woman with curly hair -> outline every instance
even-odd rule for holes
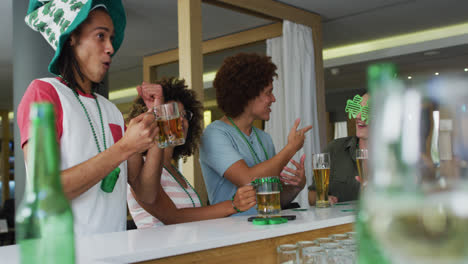
[[[200,160],[206,186],[211,204],[216,204],[222,201],[236,197],[235,191],[239,186],[244,186],[257,178],[272,176],[281,176],[281,180],[289,184],[284,186],[280,199],[282,207],[290,203],[305,186],[304,155],[299,163],[291,159],[296,152],[302,148],[305,138],[305,133],[312,128],[309,126],[298,130],[300,119],[296,120],[288,136],[288,144],[277,154],[270,135],[261,130],[255,128],[252,123],[256,120],[268,121],[270,118],[271,106],[276,100],[273,94],[273,77],[277,76],[276,71],[276,66],[271,62],[271,58],[263,55],[241,53],[225,59],[215,78],[213,85],[216,90],[217,105],[226,115],[209,125],[203,133],[200,151]],[[290,160],[297,170],[285,167]],[[244,214],[255,214],[253,208]],[[293,175],[282,173],[283,169]]]
[[[237,190],[236,199],[205,207],[201,207],[201,201],[195,190],[174,165],[180,158],[184,159],[194,153],[198,148],[199,141],[202,131],[202,105],[196,98],[194,91],[187,89],[184,80],[179,80],[175,78],[162,79],[158,84],[151,84],[145,83],[137,88],[140,95],[135,100],[128,118],[130,119],[153,108],[153,102],[157,93],[158,86],[162,86],[163,95],[165,102],[177,102],[181,116],[182,126],[185,138],[185,144],[174,147],[165,147],[162,160],[163,166],[161,177],[161,187],[163,191],[158,191],[155,201],[150,204],[137,199],[133,192],[132,188],[128,186],[129,190],[127,200],[130,212],[138,228],[145,228],[168,224],[172,224],[195,221],[224,217],[236,213],[236,208],[247,210],[255,205],[255,192],[252,186],[246,186]]]

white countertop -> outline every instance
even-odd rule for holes
[[[154,228],[102,234],[86,237],[77,238],[77,263],[129,263],[166,257],[220,247],[232,245],[312,230],[355,222],[355,202],[347,202],[342,205],[336,205],[330,208],[319,209],[311,208],[306,211],[294,211],[290,210],[282,211],[282,215],[297,215],[296,219],[285,224],[275,225],[257,226],[247,221],[248,216],[233,217],[165,226]],[[18,263],[18,246],[12,246],[0,247],[0,255],[1,263]]]

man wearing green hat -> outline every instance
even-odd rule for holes
[[[43,1],[31,0],[25,21],[32,28],[41,33],[56,52],[49,66],[49,71],[58,77],[37,79],[30,84],[19,105],[17,119],[20,130],[22,150],[27,153],[29,133],[29,110],[32,102],[47,101],[53,103],[56,116],[56,127],[61,156],[61,179],[65,194],[70,199],[74,215],[75,233],[81,235],[109,232],[122,231],[126,229],[126,187],[129,183],[139,199],[149,203],[154,201],[159,185],[159,178],[153,176],[161,174],[162,165],[161,160],[162,151],[158,148],[155,140],[158,130],[153,113],[145,113],[131,120],[124,135],[124,119],[116,106],[103,97],[95,93],[110,67],[113,55],[122,43],[126,21],[124,9],[120,0],[59,0]],[[163,102],[161,86],[156,86],[157,93],[153,96],[156,105]],[[140,153],[147,150],[147,161],[145,164]]]

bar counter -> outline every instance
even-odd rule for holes
[[[94,264],[111,263],[233,263],[274,263],[276,259],[276,246],[280,244],[293,243],[302,240],[311,240],[333,234],[352,231],[352,224],[355,219],[355,202],[350,202],[336,205],[330,208],[321,209],[311,208],[306,211],[296,211],[288,210],[282,211],[282,215],[296,215],[296,219],[285,224],[258,226],[247,221],[247,216],[234,217],[164,226],[150,229],[136,230],[95,235],[76,239],[77,249],[77,264],[90,263]],[[19,256],[18,245],[0,247],[0,263],[19,263]]]

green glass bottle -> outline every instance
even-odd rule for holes
[[[53,106],[49,103],[36,103],[31,106],[30,118],[31,122],[30,131],[30,136],[27,146],[27,173],[26,188],[23,199],[16,212],[16,240],[20,250],[21,264],[32,263],[75,263],[75,254],[73,220],[73,216],[70,204],[63,191],[60,176],[60,157],[55,129],[55,119]]]
[[[360,196],[359,209],[356,220],[355,227],[357,234],[359,244],[358,249],[358,264],[389,264],[390,260],[385,255],[380,245],[371,232],[369,225],[369,215],[365,208],[365,198],[373,199],[370,197],[366,197],[366,188],[364,188]],[[388,63],[384,63],[380,64],[375,64],[368,67],[367,74],[368,87],[371,98],[374,98],[375,93],[382,91],[390,81],[396,77],[396,69],[395,65]],[[376,105],[374,104],[375,100],[370,100],[370,108],[375,109]],[[372,175],[370,175],[369,184],[372,184]],[[372,124],[372,118],[370,122]]]

